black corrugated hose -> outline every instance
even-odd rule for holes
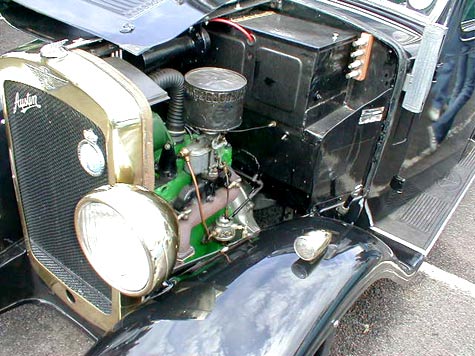
[[[170,97],[169,107],[167,115],[166,126],[175,142],[181,142],[185,133],[184,128],[183,108],[184,94],[184,77],[179,71],[168,68],[156,71],[149,74],[150,78],[163,89],[167,91]]]

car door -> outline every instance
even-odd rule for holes
[[[409,137],[410,141],[405,160],[399,172],[400,181],[405,181],[403,188],[389,193],[382,205],[387,208],[374,217],[373,230],[388,239],[404,245],[424,255],[428,253],[437,239],[451,214],[473,180],[475,172],[475,146],[472,140],[475,123],[475,40],[474,36],[475,10],[474,0],[462,0],[452,3],[439,23],[446,25],[448,29],[440,54],[433,85],[421,114],[415,117]]]

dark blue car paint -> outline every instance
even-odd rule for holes
[[[0,295],[0,313],[26,302],[45,303],[54,307],[99,341],[90,351],[88,355],[176,355],[212,353],[226,355],[245,354],[259,355],[272,354],[275,346],[280,354],[313,354],[333,331],[335,323],[367,288],[376,280],[383,278],[405,281],[413,275],[418,266],[409,267],[396,259],[392,252],[384,243],[360,228],[331,219],[314,217],[289,221],[261,233],[258,239],[244,244],[229,253],[230,263],[224,255],[201,269],[166,293],[148,302],[117,324],[113,331],[102,338],[101,332],[76,315],[58,298],[53,295],[31,268],[22,241],[11,245],[0,257],[0,282],[4,291]],[[293,242],[296,236],[308,231],[323,228],[333,232],[332,242],[323,258],[312,264],[299,259],[293,250]]]
[[[139,7],[136,1],[129,6],[119,1],[114,1],[118,6],[114,9],[105,2],[99,5],[100,1],[80,0],[17,0],[16,2],[26,7],[90,33],[119,45],[124,49],[134,54],[140,54],[154,46],[172,39],[180,34],[196,23],[202,20],[208,14],[231,1],[224,0],[208,1],[177,1],[173,0],[151,1],[143,1]],[[122,11],[119,8],[129,8]]]
[[[333,220],[321,218],[305,218],[284,223],[261,233],[257,241],[241,246],[228,255],[230,262],[224,256],[191,277],[178,284],[169,292],[146,304],[122,320],[113,331],[100,340],[90,351],[88,355],[193,355],[197,354],[228,355],[281,355],[308,354],[314,352],[330,333],[333,324],[371,283],[380,278],[408,279],[412,272],[395,259],[390,249],[375,237],[356,227]],[[293,242],[297,236],[308,231],[324,228],[333,232],[332,243],[323,258],[313,264],[299,260],[293,249]]]
[[[313,354],[330,333],[334,322],[339,319],[363,291],[377,279],[388,277],[400,280],[409,278],[414,271],[396,259],[388,247],[369,233],[350,225],[322,218],[308,218],[285,223],[273,229],[263,232],[257,241],[243,245],[230,254],[233,263],[228,263],[225,257],[213,263],[212,267],[178,284],[169,292],[144,305],[121,321],[114,331],[103,337],[88,354],[93,355],[194,354],[213,353],[226,355],[243,354],[272,354],[272,348],[278,346],[281,354]],[[224,3],[216,3],[205,10],[192,2],[179,3],[165,0],[148,13],[132,21],[113,15],[111,22],[95,21],[77,12],[61,11],[60,2],[46,1],[51,9],[48,14],[64,21],[77,26],[118,44],[136,54],[174,37]],[[418,40],[417,32],[405,28],[409,40],[399,43],[392,38],[393,33],[401,30],[378,19],[331,5],[302,0],[300,4],[313,11],[321,11],[344,18],[349,23],[372,32],[396,51],[399,59],[399,79],[395,87],[391,115],[396,111],[409,57],[408,51],[413,52],[416,47],[411,44]],[[292,250],[293,239],[301,233],[317,228],[327,228],[336,232],[331,246],[324,259],[312,265],[299,260]],[[32,285],[26,297],[25,289],[17,295],[9,293],[9,298],[0,298],[0,310],[22,300],[45,300],[44,285],[42,294],[37,294],[38,286]],[[14,267],[11,262],[0,267],[0,282],[12,269],[20,273],[30,273]],[[23,0],[18,2],[33,8],[47,5],[45,0]],[[120,33],[121,26],[130,22],[135,28],[131,33]],[[60,301],[50,296],[48,300],[67,311]],[[162,23],[164,31],[156,31],[152,23]],[[376,176],[385,168],[376,165],[372,175]],[[66,0],[61,2],[70,6],[81,1]],[[393,124],[392,120],[386,129],[389,135]],[[392,148],[383,146],[381,154]],[[22,257],[22,265],[28,262]]]

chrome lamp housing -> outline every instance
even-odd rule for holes
[[[80,200],[75,210],[75,225],[80,246],[94,269],[107,283],[124,294],[130,296],[142,296],[148,294],[167,278],[175,265],[178,248],[178,222],[174,212],[170,205],[155,194],[142,187],[123,184],[111,186],[100,187]]]

